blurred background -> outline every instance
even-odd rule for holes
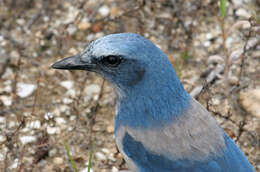
[[[13,171],[52,171],[63,172],[76,171],[87,172],[91,163],[91,172],[115,172],[127,168],[123,159],[115,146],[113,132],[115,95],[109,83],[95,74],[82,71],[63,71],[50,69],[50,65],[59,59],[82,52],[91,41],[108,34],[122,32],[134,32],[142,35],[153,42],[165,52],[181,80],[186,90],[199,100],[211,113],[225,130],[240,147],[256,170],[260,172],[260,25],[260,0],[228,0],[225,7],[220,8],[219,0],[159,0],[155,1],[137,0],[67,0],[63,1],[55,0],[0,0],[0,171],[6,172]]]

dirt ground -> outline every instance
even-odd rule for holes
[[[123,1],[109,0],[67,0],[63,1],[53,0],[0,0],[0,168],[2,172],[17,171],[53,171],[60,172],[74,171],[87,172],[89,159],[92,152],[91,170],[95,172],[116,172],[127,167],[116,147],[113,134],[115,95],[109,83],[95,74],[82,71],[62,71],[50,69],[50,65],[62,58],[82,52],[89,42],[110,33],[127,32],[133,32],[141,34],[161,48],[167,55],[172,63],[186,90],[199,100],[211,113],[225,130],[239,146],[254,167],[256,171],[260,171],[260,29],[260,0],[231,0],[227,2],[226,16],[224,20],[220,18],[218,1],[208,0],[161,0],[155,1],[135,0]]]

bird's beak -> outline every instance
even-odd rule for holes
[[[79,55],[73,56],[68,57],[61,60],[53,64],[51,67],[55,69],[72,70],[90,70],[96,65],[89,63],[91,62],[85,62],[85,61],[83,62],[80,57],[81,57],[80,53]]]

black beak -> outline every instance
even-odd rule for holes
[[[72,70],[90,70],[96,65],[89,63],[91,62],[83,62],[80,57],[81,57],[80,53],[79,55],[73,56],[68,57],[61,60],[53,64],[51,67],[55,69]]]

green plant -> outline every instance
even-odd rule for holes
[[[64,141],[63,140],[63,144],[65,148],[67,155],[69,159],[69,161],[72,167],[74,172],[78,172],[76,165],[70,153],[69,147],[67,143]]]

